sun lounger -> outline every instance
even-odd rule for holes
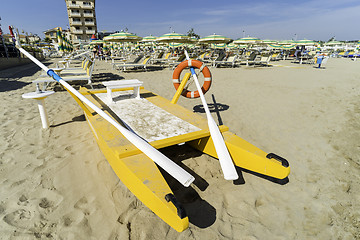
[[[146,57],[142,63],[133,63],[117,64],[115,65],[118,70],[126,71],[130,69],[144,69],[146,72],[148,64],[150,63],[151,57]]]
[[[213,67],[218,67],[222,66],[233,67],[235,66],[237,56],[235,55],[231,56],[229,56],[226,60],[220,61],[214,61],[213,63]]]
[[[255,67],[256,66],[269,66],[269,64],[271,57],[271,53],[267,53],[269,54],[264,54],[259,57],[261,58],[257,60],[256,58],[253,62],[253,66]]]
[[[248,66],[251,64],[254,64],[256,58],[258,54],[258,52],[256,51],[252,51],[254,52],[251,52],[249,56],[241,59],[237,62],[239,62],[239,64],[245,63],[247,67]]]
[[[60,74],[59,74],[62,79],[67,82],[72,82],[87,81],[87,84],[91,86],[91,88],[93,88],[92,83],[92,75],[94,67],[94,62],[90,62],[86,65],[85,74],[83,74],[79,72],[78,73],[69,71],[68,73],[62,73],[62,70]],[[42,90],[46,90],[46,89],[49,85],[50,84],[54,82],[56,83],[56,81],[48,76],[40,76],[39,78],[32,82],[38,85],[42,84]]]
[[[145,57],[142,53],[141,55],[139,55],[132,61],[128,61],[116,62],[112,63],[113,69],[117,68],[117,66],[120,66],[126,64],[137,64],[141,62]]]

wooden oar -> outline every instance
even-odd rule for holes
[[[190,67],[190,70],[194,79],[195,84],[199,93],[208,121],[208,125],[210,132],[215,148],[224,176],[225,180],[234,180],[238,179],[238,175],[235,168],[234,164],[227,148],[222,135],[217,125],[212,117],[205,98],[200,85],[195,71],[193,67]],[[190,61],[189,55],[185,49],[186,60]]]
[[[55,80],[64,86],[66,90],[73,94],[92,109],[105,119],[111,124],[115,127],[133,144],[146,155],[151,159],[172,176],[183,185],[187,187],[196,179],[191,175],[168,158],[135,134],[122,126],[107,114],[76,90],[55,73],[54,71],[48,68],[25,50],[20,46],[19,41],[16,41],[11,27],[9,27],[11,33],[16,43],[17,48],[25,55],[46,72],[50,76]]]

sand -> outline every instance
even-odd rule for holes
[[[0,71],[0,157],[0,239],[213,239],[360,239],[360,117],[360,62],[347,59],[330,59],[325,69],[315,69],[309,65],[298,65],[285,61],[275,62],[276,66],[265,68],[242,67],[238,68],[211,68],[214,82],[206,97],[209,104],[213,103],[212,94],[221,108],[220,117],[213,113],[215,120],[229,126],[231,131],[265,151],[275,153],[289,160],[291,171],[288,181],[277,183],[244,171],[236,183],[224,180],[217,160],[185,146],[176,146],[165,149],[164,153],[173,159],[181,161],[203,179],[204,188],[192,187],[187,189],[172,184],[173,190],[186,209],[190,219],[190,228],[181,233],[173,230],[138,200],[119,180],[100,151],[80,108],[67,92],[59,91],[45,100],[51,127],[47,130],[42,129],[35,100],[22,99],[21,94],[36,90],[32,83],[41,71],[33,64]],[[172,69],[125,73],[112,70],[110,64],[98,61],[95,66],[94,81],[136,78],[144,82],[144,87],[170,100],[175,92],[172,82]],[[199,99],[192,100],[181,97],[179,104],[202,115]],[[60,59],[54,59],[46,63],[52,66]]]

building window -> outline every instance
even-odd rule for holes
[[[87,18],[86,17],[85,22],[93,22],[93,19],[89,19]]]
[[[76,1],[72,1],[72,4],[76,4]]]
[[[90,6],[91,5],[90,2],[83,2],[83,6],[84,5]]]

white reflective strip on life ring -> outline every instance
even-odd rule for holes
[[[209,78],[204,78],[204,81],[211,81],[211,77]]]
[[[188,66],[191,67],[192,65],[191,59],[189,59],[188,62]]]
[[[180,83],[180,80],[178,79],[173,79],[173,83]]]
[[[203,72],[201,71],[205,68],[205,64],[202,64],[199,70],[199,72]]]
[[[194,98],[194,91],[192,91],[191,94],[191,98]]]

